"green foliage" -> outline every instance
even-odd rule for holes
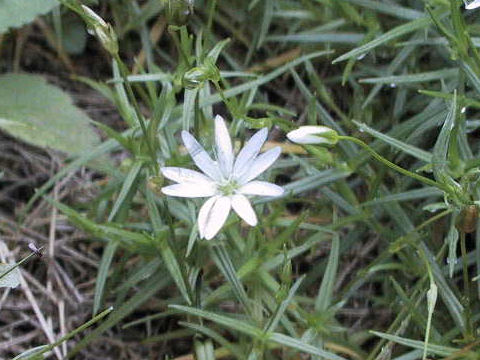
[[[3,287],[14,288],[18,286],[20,282],[20,277],[21,275],[19,269],[14,265],[12,265],[0,263],[0,287]]]
[[[199,360],[227,356],[244,359],[294,358],[307,353],[314,359],[412,359],[432,357],[474,358],[480,315],[479,289],[471,280],[480,270],[480,229],[478,225],[480,146],[477,135],[480,88],[477,13],[462,11],[461,1],[411,1],[331,0],[223,2],[212,0],[202,2],[170,1],[105,5],[112,15],[111,25],[105,28],[116,42],[111,50],[111,80],[79,79],[106,97],[116,108],[123,122],[117,127],[95,122],[107,139],[103,144],[88,126],[89,121],[62,92],[35,76],[6,74],[0,78],[0,126],[13,135],[34,144],[68,152],[77,157],[39,189],[30,205],[67,174],[110,152],[121,152],[127,159],[110,171],[92,204],[78,206],[47,199],[77,227],[105,246],[98,270],[92,313],[111,303],[118,305],[107,320],[74,346],[69,356],[75,356],[107,330],[138,327],[144,344],[165,344],[187,336],[193,353]],[[260,197],[252,201],[260,221],[256,227],[246,227],[235,215],[228,218],[219,235],[209,242],[199,238],[197,217],[204,200],[167,197],[160,188],[169,184],[158,169],[165,166],[195,168],[181,143],[181,130],[194,134],[208,151],[214,147],[213,117],[217,113],[224,115],[238,147],[252,136],[250,130],[268,126],[271,136],[266,146],[282,145],[283,156],[265,174],[265,180],[283,182],[284,194],[276,198]],[[286,141],[283,134],[301,125],[321,125],[334,129],[338,143],[333,147],[297,146]],[[139,44],[146,61],[133,74],[125,55]],[[152,41],[151,22],[165,23],[165,37],[159,45]],[[161,332],[172,319],[182,327],[167,333]],[[62,1],[81,15],[79,2]],[[141,306],[156,303],[155,311]],[[97,41],[105,42],[97,28]]]
[[[100,144],[100,138],[93,130],[89,124],[90,120],[88,116],[74,105],[71,98],[64,92],[58,88],[49,84],[40,76],[21,74],[7,74],[0,77],[1,85],[0,90],[0,128],[23,141],[37,146],[59,150],[68,154],[78,156],[89,152],[94,147]]]
[[[9,0],[0,0],[0,33],[4,33],[11,28],[18,28],[34,20],[37,16],[45,14],[52,10],[55,7],[59,5],[58,0],[17,0],[13,1]]]
[[[86,47],[87,41],[87,33],[85,24],[81,20],[76,17],[69,17],[63,22],[62,31],[62,47],[67,53],[75,55],[79,55],[83,53]]]

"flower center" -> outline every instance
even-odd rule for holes
[[[224,195],[227,196],[234,195],[236,190],[240,187],[239,186],[238,184],[235,180],[231,180],[223,184],[222,184],[218,186],[218,190]]]

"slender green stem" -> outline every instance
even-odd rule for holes
[[[156,155],[153,147],[147,134],[147,128],[145,123],[144,118],[141,112],[136,99],[131,85],[127,77],[128,75],[126,66],[123,62],[118,54],[114,55],[114,60],[118,64],[123,83],[127,92],[128,97],[134,109],[136,116],[138,120],[143,134],[145,139],[149,154],[152,159],[152,163],[157,173],[159,171],[158,166],[156,159]]]
[[[460,244],[462,257],[463,277],[464,286],[466,294],[469,295],[469,279],[468,272],[467,255],[465,239],[465,233],[464,231],[460,231]]]
[[[428,178],[409,171],[393,163],[382,156],[375,151],[365,143],[361,140],[354,137],[346,136],[338,136],[338,140],[346,140],[351,141],[359,145],[371,154],[373,158],[384,164],[394,170],[402,174],[417,180],[428,185],[438,188],[443,191],[453,195],[451,189],[443,184],[437,182],[433,180]]]
[[[23,360],[33,359],[37,359],[41,355],[45,353],[50,351],[64,342],[70,339],[79,333],[83,331],[103,318],[113,311],[113,307],[110,307],[94,317],[90,320],[72,331],[55,342],[45,347],[41,350],[33,353],[29,356],[28,356]]]
[[[0,279],[4,278],[6,276],[10,273],[15,269],[20,266],[27,261],[33,256],[37,254],[36,253],[32,253],[30,254],[17,263],[15,264],[6,271],[2,273],[0,273]]]
[[[470,294],[470,285],[468,271],[467,255],[466,244],[466,235],[464,231],[460,231],[460,243],[462,259],[463,277],[464,288],[465,296],[465,309],[466,332],[469,337],[472,337],[472,330],[473,328],[471,320]]]
[[[208,15],[207,28],[210,32],[211,31],[213,22],[213,18],[215,11],[215,9],[217,4],[217,0],[211,0],[208,5]]]
[[[222,87],[219,83],[218,81],[212,81],[222,100],[231,114],[232,114],[234,118],[236,117],[235,114],[234,110],[231,105],[231,102],[227,99],[225,95]]]

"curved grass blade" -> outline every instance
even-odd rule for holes
[[[373,334],[377,336],[394,342],[400,344],[419,350],[423,350],[425,345],[423,341],[420,341],[403,338],[399,336],[384,333],[375,331],[369,331]],[[444,346],[432,344],[428,344],[427,348],[428,352],[439,356],[443,356],[447,357],[460,350],[460,349]]]
[[[366,54],[366,53],[375,48],[388,42],[414,31],[428,27],[432,22],[430,18],[426,17],[411,21],[405,24],[398,26],[375,39],[364,45],[356,48],[340,56],[333,60],[333,64]]]
[[[109,241],[107,245],[104,250],[100,264],[96,281],[93,308],[93,314],[95,315],[101,307],[101,303],[109,270],[112,263],[113,258],[118,247],[118,241]]]

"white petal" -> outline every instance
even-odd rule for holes
[[[260,155],[250,164],[249,169],[244,175],[237,179],[240,184],[244,184],[257,177],[272,165],[277,159],[281,153],[281,147],[275,147],[265,152]]]
[[[465,9],[470,10],[480,7],[480,0],[476,0],[470,3],[465,6]]]
[[[168,179],[180,183],[197,183],[201,185],[213,183],[211,179],[199,172],[192,170],[184,168],[174,167],[162,167],[160,170],[163,175]]]
[[[208,154],[204,149],[192,135],[186,131],[182,131],[181,135],[184,144],[198,168],[200,169],[213,180],[220,180],[221,176],[219,169],[216,163],[212,160]]]
[[[216,186],[212,184],[213,185],[199,185],[196,183],[182,183],[180,184],[176,184],[167,186],[162,188],[161,191],[165,194],[170,196],[183,197],[189,197],[193,198],[198,197],[209,197],[215,195],[216,191]]]
[[[199,230],[200,238],[204,238],[205,230],[207,224],[207,220],[210,212],[212,208],[219,196],[214,196],[207,200],[202,206],[199,212],[197,221]]]
[[[241,218],[248,224],[251,226],[257,226],[257,217],[249,201],[245,196],[240,194],[232,195],[231,204],[232,202],[232,207],[237,214]]]
[[[231,201],[229,197],[218,197],[207,215],[206,222],[203,233],[204,238],[208,240],[212,239],[219,231],[224,224],[229,214],[231,207]]]
[[[255,133],[241,150],[238,154],[235,162],[234,169],[234,176],[237,178],[241,177],[244,173],[248,170],[251,163],[259,153],[263,145],[267,138],[268,132],[268,128],[263,128]]]
[[[215,118],[215,138],[218,161],[219,165],[224,177],[228,178],[232,172],[234,155],[233,154],[231,139],[226,125],[224,120],[221,116],[217,115]]]
[[[251,195],[274,196],[279,196],[283,194],[284,190],[283,188],[275,184],[263,181],[252,181],[242,186],[238,191],[242,194]]]
[[[335,131],[325,126],[302,126],[297,129],[287,133],[287,138],[291,141],[295,143],[302,144],[330,144],[333,142],[326,137],[322,137],[318,135],[327,134]]]

